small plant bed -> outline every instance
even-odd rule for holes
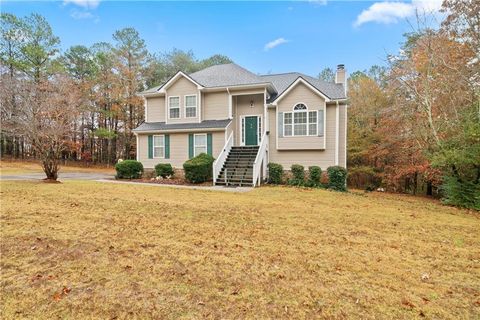
[[[212,181],[208,181],[201,183],[195,183],[195,184],[188,181],[183,177],[179,177],[176,176],[169,178],[155,177],[157,178],[145,178],[135,179],[129,180],[133,182],[144,183],[155,184],[176,185],[199,186],[212,186]]]

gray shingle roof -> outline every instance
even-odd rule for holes
[[[265,81],[270,82],[274,85],[278,92],[276,95],[272,95],[268,102],[273,101],[285,91],[294,81],[301,77],[308,82],[313,86],[324,94],[331,99],[345,99],[345,93],[344,88],[342,84],[337,84],[328,82],[311,77],[303,74],[295,72],[289,73],[265,75],[259,76]]]
[[[132,131],[136,132],[160,131],[175,130],[179,130],[186,129],[190,130],[201,129],[222,129],[226,127],[231,121],[231,119],[226,119],[222,120],[206,120],[199,123],[179,123],[167,124],[164,122],[145,122]]]
[[[228,64],[215,65],[191,74],[189,76],[204,87],[217,87],[241,85],[264,83],[265,81],[257,75],[233,63]]]
[[[163,85],[156,86],[143,91],[144,92],[139,93],[142,94],[154,93],[156,92],[164,85],[162,84]]]
[[[267,83],[271,83],[275,88],[277,92],[271,95],[269,102],[272,102],[292,84],[296,80],[301,77],[332,100],[346,98],[343,85],[328,82],[296,72],[278,74],[264,75],[257,75],[233,63],[228,64],[216,65],[188,75],[195,81],[205,87],[218,87]],[[144,94],[157,92],[163,85],[159,85],[142,92]]]

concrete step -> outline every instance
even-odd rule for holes
[[[217,180],[216,185],[229,186],[247,187],[252,187],[253,185],[254,184],[250,181],[251,182],[228,182],[226,183],[222,181],[218,181]]]

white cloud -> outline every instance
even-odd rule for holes
[[[82,7],[88,9],[94,9],[99,6],[100,0],[65,0],[62,2],[66,5],[71,3]]]
[[[71,17],[77,20],[86,19],[92,19],[96,17],[91,13],[87,11],[72,10],[70,14]]]
[[[443,0],[412,0],[412,4],[419,12],[434,13],[440,10]]]
[[[382,23],[384,24],[397,23],[400,19],[404,19],[413,16],[415,12],[424,13],[437,13],[441,7],[442,0],[413,0],[409,3],[403,2],[393,2],[389,1],[385,2],[378,2],[373,4],[367,9],[362,11],[354,23],[354,26],[357,27],[365,23],[372,22]]]
[[[327,4],[327,0],[308,0],[309,3],[319,6],[322,6]]]
[[[267,51],[276,47],[282,44],[286,43],[290,42],[289,41],[283,38],[280,38],[276,39],[267,43],[264,47],[264,51]]]

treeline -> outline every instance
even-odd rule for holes
[[[1,24],[0,72],[1,80],[1,155],[19,158],[36,157],[42,159],[42,153],[61,153],[60,158],[110,164],[120,158],[127,159],[135,158],[135,140],[132,130],[144,120],[144,101],[136,94],[149,87],[160,84],[180,70],[193,72],[212,65],[231,62],[228,57],[217,55],[199,61],[191,51],[174,50],[168,53],[156,54],[149,52],[144,41],[134,28],[126,28],[116,31],[112,36],[112,41],[97,43],[89,47],[81,45],[74,46],[62,52],[59,39],[54,33],[45,18],[37,14],[21,17],[6,13],[1,13]],[[44,147],[52,140],[57,145],[53,150]],[[55,109],[53,104],[63,107]]]
[[[405,35],[405,40],[398,55],[388,57],[389,67],[374,67],[367,71],[353,73],[349,80],[350,108],[349,113],[348,152],[349,182],[351,186],[369,189],[382,187],[395,192],[405,192],[415,194],[440,195],[446,203],[480,209],[480,9],[480,2],[465,0],[446,0],[442,6],[446,17],[439,28],[431,29],[428,17],[419,15],[417,19],[418,28],[413,32]]]

